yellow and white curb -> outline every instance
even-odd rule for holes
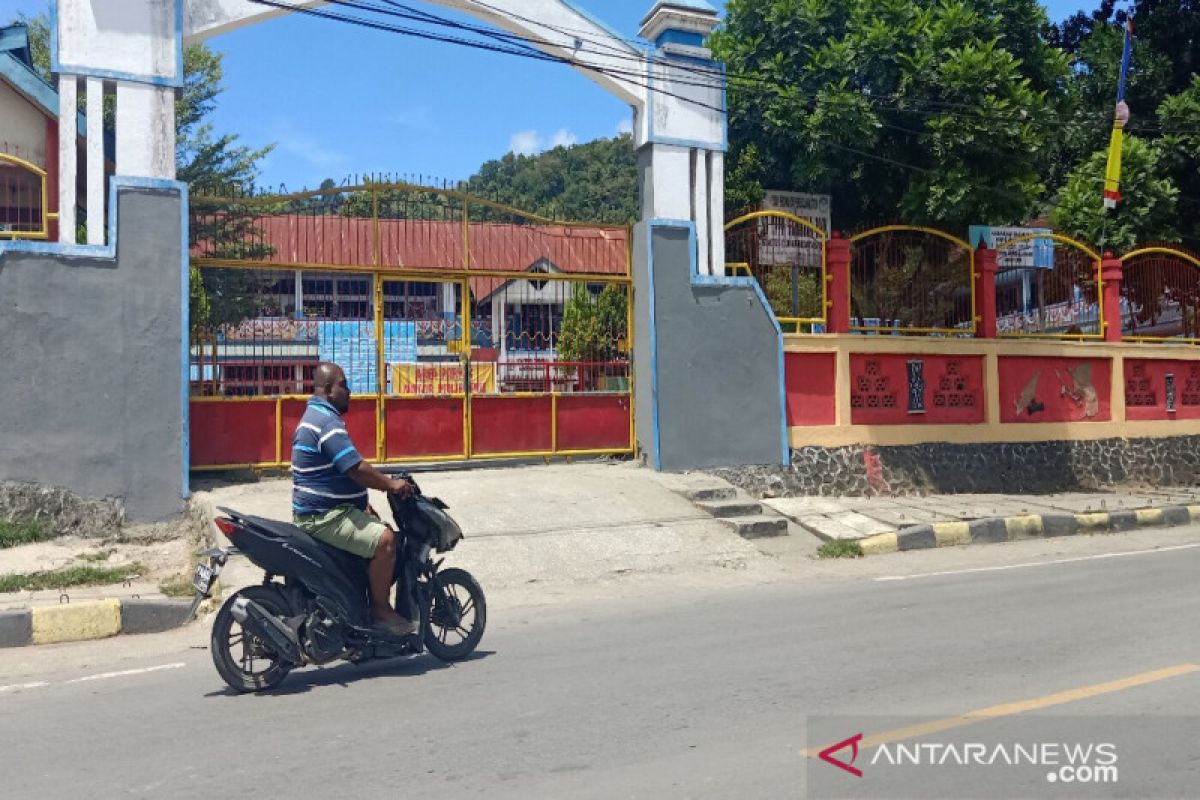
[[[190,620],[191,600],[155,599],[107,599],[70,603],[0,612],[0,647],[9,647],[100,639],[122,634],[152,633],[179,627]]]
[[[1023,515],[1000,518],[995,517],[969,521],[941,522],[914,526],[897,531],[871,536],[859,541],[865,555],[941,547],[1076,535],[1080,533],[1102,533],[1148,527],[1171,527],[1200,523],[1200,505],[1140,509],[1128,511]]]

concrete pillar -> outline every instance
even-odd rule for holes
[[[87,241],[88,245],[103,245],[105,241],[104,185],[105,177],[103,140],[104,136],[103,115],[103,82],[100,78],[88,77],[86,81],[86,207]]]
[[[169,179],[175,179],[174,89],[122,82],[117,84],[116,100],[117,136],[116,170],[121,175]]]
[[[826,330],[830,333],[843,334],[849,332],[851,319],[850,298],[850,270],[852,243],[841,236],[840,232],[834,232],[826,244],[826,279],[828,286]]]
[[[976,304],[976,338],[995,338],[997,334],[997,311],[995,283],[998,263],[996,250],[988,248],[980,248],[974,253],[975,263],[974,277]]]
[[[76,216],[75,212],[77,173],[76,139],[77,135],[77,76],[64,74],[59,76],[58,163],[59,185],[59,242],[69,244],[75,244]]]
[[[1110,252],[1105,252],[1101,264],[1101,274],[1103,285],[1101,301],[1104,313],[1104,322],[1103,337],[1106,342],[1118,342],[1122,341],[1121,294],[1121,285],[1123,274],[1122,262]]]
[[[710,185],[709,200],[711,256],[711,272],[716,275],[724,275],[725,260],[724,209],[723,201],[725,185],[724,178],[724,153],[717,151],[709,151],[707,155],[709,162],[708,176]]]
[[[43,209],[43,213],[48,215],[52,213],[57,214],[59,207],[59,165],[58,144],[59,140],[57,119],[47,119],[45,123],[46,150],[45,163],[47,173],[46,178],[46,200],[47,208]],[[50,241],[59,241],[59,224],[56,217],[48,220],[48,236]]]
[[[709,275],[714,274],[723,274],[723,265],[719,271],[711,261],[711,252],[709,247],[710,215],[708,168],[707,152],[693,149],[690,155],[692,199],[689,217],[695,221],[697,253],[697,269],[699,274]]]

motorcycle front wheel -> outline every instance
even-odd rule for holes
[[[437,574],[441,589],[436,584],[430,587],[431,600],[428,612],[428,622],[424,634],[424,642],[427,650],[438,659],[449,662],[464,660],[476,649],[482,637],[486,623],[486,600],[482,589],[476,580],[466,571],[458,568],[449,568]]]
[[[270,651],[262,640],[243,629],[233,616],[231,608],[237,597],[245,597],[260,605],[273,615],[285,618],[288,614],[287,605],[278,592],[265,586],[252,586],[241,590],[226,601],[218,613],[211,632],[210,649],[215,667],[227,684],[237,692],[250,692],[268,690],[278,685],[292,669],[279,655]]]

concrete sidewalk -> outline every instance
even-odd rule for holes
[[[1170,490],[1114,490],[1110,492],[1068,493],[1045,495],[1012,495],[978,494],[878,497],[809,497],[764,499],[762,503],[793,520],[802,527],[825,540],[860,540],[926,526],[948,523],[970,523],[978,520],[1029,517],[1049,518],[1064,515],[1091,515],[1200,505],[1200,489],[1174,488]]]
[[[580,463],[509,467],[475,467],[467,470],[421,472],[415,476],[425,494],[443,499],[464,531],[464,540],[445,562],[472,571],[488,591],[549,583],[583,583],[630,573],[670,573],[706,568],[745,569],[764,558],[754,546],[672,489],[672,481],[631,462],[586,462]],[[223,505],[246,513],[284,520],[291,518],[291,481],[283,478],[243,484],[197,481],[193,486],[196,500],[214,509]],[[220,581],[226,592],[261,581],[262,573],[245,559],[231,559]],[[383,495],[372,491],[371,504],[384,515],[388,506]],[[223,546],[228,544],[214,528],[214,539]]]

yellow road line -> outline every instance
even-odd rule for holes
[[[1143,673],[1126,678],[1064,691],[1036,698],[997,705],[969,712],[965,714],[896,729],[864,737],[858,744],[862,748],[915,738],[967,726],[993,719],[1064,704],[1124,690],[1200,671],[1200,664],[1182,664],[1175,666]],[[800,753],[806,757],[815,757],[824,747],[803,749]]]

